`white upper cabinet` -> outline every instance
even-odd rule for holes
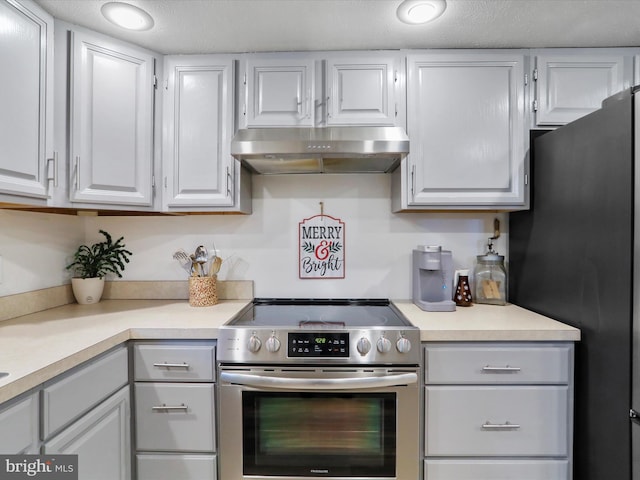
[[[169,210],[183,208],[232,206],[234,202],[235,161],[230,154],[230,142],[233,134],[234,78],[234,60],[229,56],[170,56],[165,59],[166,88],[164,102],[164,189],[163,200],[164,208]]]
[[[535,83],[534,118],[536,126],[543,127],[564,125],[600,108],[604,99],[631,86],[633,78],[633,54],[621,50],[609,49],[596,51],[592,50],[575,49],[558,51],[548,50],[534,52],[536,64],[533,75]]]
[[[152,184],[153,180],[154,74],[154,58],[148,51],[84,31],[72,31],[70,40],[71,66],[71,100],[69,170],[70,196],[71,202],[139,207],[151,207],[153,200]]]
[[[3,73],[0,78],[0,201],[46,205],[48,195],[47,156],[52,156],[53,134],[53,18],[31,1],[6,0],[0,3],[0,67]],[[52,165],[52,173],[58,166]]]
[[[526,203],[525,186],[525,116],[524,55],[520,52],[462,52],[445,51],[437,53],[414,54],[408,56],[407,94],[408,132],[411,143],[409,156],[395,172],[392,187],[394,198],[393,207],[395,211],[414,208],[456,209],[467,208],[521,208]]]
[[[312,57],[301,55],[252,55],[247,58],[244,64],[243,82],[246,90],[245,97],[241,102],[242,108],[241,127],[304,126],[310,126],[314,125],[315,73],[315,62]]]
[[[330,56],[326,63],[325,95],[327,106],[327,125],[368,125],[393,126],[399,123],[404,125],[404,121],[398,122],[399,115],[404,116],[404,110],[397,100],[401,98],[401,86],[403,62],[401,56],[387,53],[375,54],[364,52],[360,55],[351,54],[343,57]]]

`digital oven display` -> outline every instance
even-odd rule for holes
[[[302,332],[292,332],[288,334],[288,357],[303,357],[307,358],[312,357],[323,357],[349,358],[349,332],[324,333]]]

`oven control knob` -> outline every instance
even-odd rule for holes
[[[259,351],[261,347],[261,342],[259,338],[255,335],[252,335],[249,339],[248,344],[247,342],[247,347],[250,352],[255,353]]]
[[[365,337],[361,337],[358,341],[356,346],[357,350],[361,355],[365,355],[370,351],[371,347],[371,342]]]
[[[390,351],[392,346],[391,342],[388,338],[384,337],[380,337],[377,342],[377,350],[381,353],[386,353]]]
[[[406,353],[410,351],[411,347],[411,343],[407,338],[403,337],[402,337],[400,338],[399,338],[396,344],[397,350],[401,353]]]
[[[280,348],[281,344],[280,340],[274,335],[273,335],[267,339],[265,345],[267,351],[273,353],[277,352]]]

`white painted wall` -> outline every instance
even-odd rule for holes
[[[496,249],[502,254],[506,254],[507,228],[507,214],[483,213],[412,213],[392,214],[390,204],[390,176],[382,174],[365,175],[253,176],[253,214],[245,216],[235,215],[160,217],[88,217],[83,220],[87,242],[99,239],[98,229],[105,229],[116,238],[124,234],[126,247],[135,252],[124,274],[124,280],[186,280],[186,273],[171,256],[179,247],[192,252],[199,243],[209,247],[215,243],[225,261],[219,277],[224,280],[254,280],[256,297],[386,297],[401,299],[411,298],[411,250],[419,244],[439,244],[452,251],[456,268],[473,268],[476,255],[484,253],[487,239],[493,232],[493,219],[499,217],[504,234],[496,243]],[[324,213],[342,219],[346,224],[345,279],[303,280],[298,278],[298,223],[304,219],[320,213],[319,201],[324,202]]]
[[[77,246],[84,240],[83,220],[75,216],[4,210],[0,210],[0,297],[69,283],[70,274],[65,268]]]
[[[0,244],[1,270],[0,297],[69,283],[70,274],[65,268],[78,244],[102,240],[99,229],[105,229],[115,237],[124,236],[126,245],[134,254],[124,273],[123,280],[186,280],[186,273],[171,256],[178,247],[192,252],[199,243],[209,247],[215,242],[225,261],[219,277],[224,280],[254,280],[256,297],[385,297],[405,299],[411,298],[411,250],[419,244],[439,244],[453,252],[455,268],[473,268],[476,255],[484,253],[486,241],[493,231],[493,218],[500,218],[504,235],[495,244],[501,254],[507,253],[507,215],[491,213],[390,213],[390,177],[382,174],[367,175],[257,176],[253,178],[254,213],[250,215],[210,215],[146,217],[81,217],[17,211],[0,210]],[[327,280],[298,279],[298,221],[320,213],[319,201],[324,202],[325,213],[341,219],[346,223],[345,279]]]

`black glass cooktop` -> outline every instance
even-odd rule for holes
[[[413,327],[388,299],[303,299],[257,298],[228,324],[232,326],[296,328],[307,329],[331,329],[369,327],[400,327],[409,328]]]

